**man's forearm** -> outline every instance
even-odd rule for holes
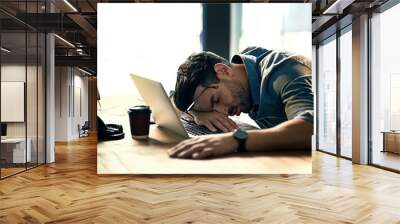
[[[248,151],[264,151],[280,149],[296,149],[311,148],[311,138],[313,131],[313,126],[312,124],[301,119],[293,119],[280,124],[272,128],[261,130],[254,130],[248,131],[248,137],[246,145]]]

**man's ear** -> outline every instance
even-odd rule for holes
[[[232,78],[233,74],[232,72],[232,68],[229,66],[225,64],[221,63],[217,63],[214,65],[214,69],[217,75],[218,80],[219,79],[228,78]]]

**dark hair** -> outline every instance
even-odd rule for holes
[[[184,111],[188,108],[193,101],[193,97],[196,89],[199,85],[206,87],[212,84],[220,82],[214,69],[214,65],[218,63],[229,64],[229,62],[224,58],[216,54],[211,52],[205,51],[206,52],[194,53],[187,58],[184,63],[179,66],[177,74],[177,79],[175,87],[175,91],[173,99],[176,106],[179,110]]]

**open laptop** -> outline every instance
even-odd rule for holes
[[[142,77],[137,75],[131,74],[131,77],[134,83],[146,104],[151,108],[153,115],[154,121],[157,125],[183,137],[188,138],[194,136],[209,134],[214,134],[219,132],[213,132],[208,129],[204,126],[197,125],[195,122],[180,115],[178,111],[174,107],[163,87],[161,83],[153,80]],[[242,123],[237,125],[246,129],[254,129],[255,127]]]

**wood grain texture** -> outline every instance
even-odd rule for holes
[[[400,175],[368,166],[355,165],[348,161],[318,152],[314,152],[313,161],[313,175],[182,175],[178,176],[166,175],[151,176],[115,175],[96,175],[96,140],[92,137],[65,144],[57,144],[55,164],[45,165],[10,178],[0,181],[0,223],[212,223],[372,223],[400,223],[400,179]]]
[[[165,130],[163,130],[154,125],[150,126],[150,135],[148,140],[133,140],[130,135],[130,126],[126,108],[130,105],[143,104],[142,102],[132,96],[108,96],[102,98],[103,109],[97,113],[107,123],[115,123],[123,125],[125,132],[125,139],[114,141],[99,142],[97,147],[98,151],[98,174],[310,174],[312,170],[311,153],[311,149],[303,151],[295,150],[284,150],[269,152],[238,154],[234,153],[226,156],[200,160],[169,158],[167,151],[183,139]]]
[[[98,150],[97,165],[99,174],[310,174],[312,165],[310,152],[297,150],[287,151],[279,151],[258,153],[234,154],[202,160],[182,159],[169,157],[167,151],[179,142],[179,138],[168,132],[152,126],[150,132],[150,138],[147,140],[133,140],[127,132],[125,139],[117,141],[109,141],[98,143]]]

